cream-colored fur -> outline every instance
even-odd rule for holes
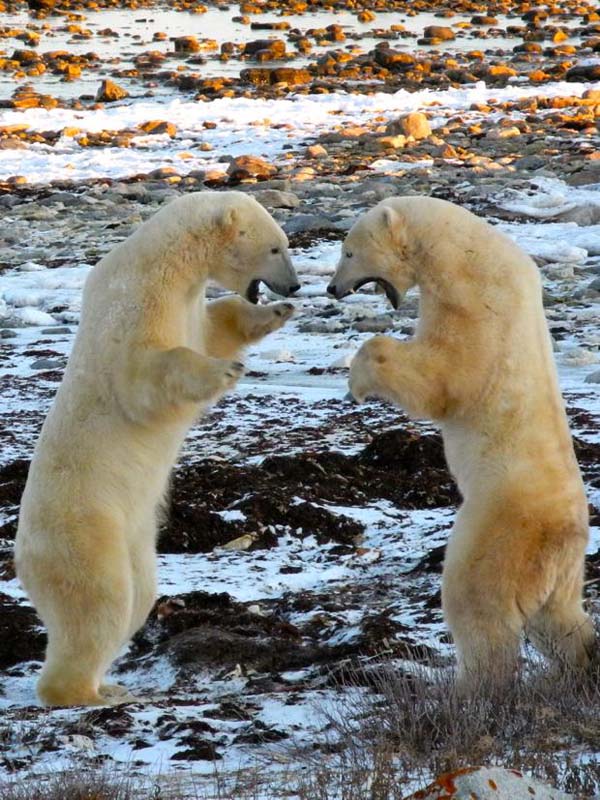
[[[454,204],[425,197],[402,197],[383,201],[357,222],[348,234],[330,291],[340,298],[370,277],[385,284],[393,300],[415,284],[420,288],[420,316],[414,339],[404,342],[380,335],[364,343],[350,366],[350,391],[360,401],[371,395],[391,400],[416,417],[431,418],[441,425],[447,462],[464,498],[448,543],[443,576],[443,610],[458,650],[460,685],[472,688],[482,681],[500,684],[514,672],[521,634],[525,631],[540,650],[568,664],[585,667],[594,648],[595,630],[582,605],[584,554],[588,538],[588,509],[557,379],[550,338],[543,311],[540,278],[535,264],[514,242],[486,222]]]
[[[39,698],[47,705],[106,704],[124,698],[123,689],[103,683],[104,675],[121,647],[144,622],[156,596],[155,546],[158,510],[167,486],[169,474],[187,430],[201,411],[234,386],[243,369],[237,361],[242,348],[282,326],[293,310],[289,302],[257,306],[236,295],[205,305],[205,285],[209,278],[234,291],[246,293],[253,282],[262,279],[285,295],[298,288],[284,233],[258,203],[240,192],[189,194],[169,204],[99,262],[86,281],[80,325],[64,377],[37,444],[22,501],[16,545],[17,574],[48,630],[46,659],[38,685]]]

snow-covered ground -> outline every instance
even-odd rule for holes
[[[379,115],[392,118],[403,112],[429,110],[433,129],[443,124],[450,115],[462,111],[475,121],[482,118],[482,112],[470,111],[472,105],[485,104],[491,97],[500,102],[539,96],[538,87],[518,84],[500,88],[488,88],[481,82],[470,86],[442,91],[426,89],[414,92],[378,93],[366,96],[341,93],[299,96],[283,99],[220,98],[207,103],[178,99],[124,101],[103,109],[87,110],[63,109],[33,109],[0,112],[0,125],[27,125],[31,131],[49,131],[72,130],[53,145],[33,144],[24,150],[0,149],[0,179],[18,175],[35,184],[61,179],[79,180],[106,177],[116,178],[147,172],[164,165],[174,165],[182,175],[198,169],[223,171],[223,164],[216,159],[223,153],[234,156],[250,152],[272,160],[282,157],[284,146],[298,148],[323,132],[368,123]],[[121,131],[155,119],[168,120],[178,126],[175,140],[166,135],[139,135],[132,140],[129,147],[81,147],[76,139],[84,132]],[[587,90],[600,88],[600,83],[555,82],[544,87],[544,97],[580,96]],[[202,143],[214,149],[208,152],[197,150]],[[217,124],[214,129],[206,129],[205,122]]]
[[[404,507],[383,497],[348,497],[339,502],[317,500],[301,483],[287,510],[304,503],[343,524],[345,517],[364,527],[357,542],[327,539],[310,526],[265,526],[276,542],[259,548],[159,553],[160,592],[172,598],[182,596],[195,612],[193,592],[228,593],[233,610],[223,612],[255,619],[257,626],[282,624],[300,651],[308,640],[337,653],[370,654],[369,626],[384,619],[387,632],[376,638],[373,650],[397,656],[398,639],[410,648],[427,647],[444,668],[453,662],[439,607],[439,563],[454,511],[449,503]],[[272,670],[267,679],[240,659],[218,667],[199,658],[197,670],[183,670],[153,627],[144,642],[123,655],[118,679],[149,702],[97,716],[87,710],[42,710],[33,691],[39,662],[22,658],[1,672],[0,771],[55,771],[74,763],[83,768],[104,759],[137,770],[212,773],[216,757],[223,772],[254,762],[256,745],[286,737],[311,746],[325,737],[327,724],[317,708],[340,697],[325,668],[315,663]],[[358,95],[339,93],[290,96],[277,99],[222,98],[208,103],[173,97],[135,98],[100,109],[0,110],[0,126],[27,125],[30,132],[70,130],[53,145],[28,142],[24,149],[0,149],[0,180],[19,175],[42,189],[55,180],[123,179],[171,164],[181,176],[195,169],[225,171],[224,158],[250,152],[282,165],[319,135],[391,120],[406,111],[426,110],[435,134],[457,115],[468,125],[498,119],[502,112],[481,110],[478,106],[539,96],[541,87],[513,81],[503,88],[475,84],[452,89]],[[248,353],[245,374],[236,390],[190,431],[177,470],[234,465],[250,473],[271,457],[291,456],[310,459],[337,453],[357,458],[372,441],[398,427],[427,439],[432,427],[409,423],[396,409],[373,401],[358,409],[346,401],[348,363],[362,342],[380,330],[399,337],[411,336],[416,316],[416,294],[412,291],[395,313],[382,295],[365,290],[336,304],[325,290],[339,254],[340,244],[318,239],[292,253],[303,287],[294,301],[296,315],[285,328]],[[10,469],[31,457],[34,442],[76,335],[83,284],[95,258],[120,237],[119,224],[142,220],[141,211],[116,204],[92,253],[53,233],[54,208],[32,200],[29,218],[20,206],[2,206],[0,277],[0,490],[12,481]],[[547,318],[554,338],[556,361],[574,433],[582,443],[600,443],[600,183],[576,186],[542,173],[522,187],[490,190],[486,198],[487,215],[537,260],[543,277]],[[135,136],[128,147],[80,147],[79,135],[128,129],[158,118],[176,124],[177,136]],[[24,596],[10,569],[8,532],[16,519],[16,499],[10,493],[0,511],[0,595],[5,608],[12,598],[26,608]],[[432,166],[431,157],[399,161],[385,154],[370,164],[370,177],[402,175],[405,168]],[[244,497],[210,507],[233,533],[247,533]],[[579,97],[600,83],[544,83],[543,97]],[[81,195],[91,217],[102,206],[101,195]],[[348,221],[370,203],[354,196],[347,206]],[[286,643],[267,627],[262,633],[275,651]],[[86,222],[72,214],[72,231],[80,243]],[[32,220],[32,241],[10,239]],[[591,505],[600,509],[600,484],[588,486]],[[593,526],[589,553],[598,552],[600,528]],[[528,112],[513,111],[514,119],[524,119]]]

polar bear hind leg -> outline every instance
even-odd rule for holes
[[[583,576],[580,568],[577,577],[567,585],[563,584],[554,591],[548,601],[529,622],[526,629],[527,634],[536,648],[549,658],[555,660],[563,668],[587,669],[595,658],[597,647],[595,626],[590,616],[583,609],[582,604]]]
[[[151,531],[147,531],[145,538],[141,537],[135,545],[130,546],[133,593],[132,611],[127,639],[131,638],[144,624],[152,608],[157,597],[157,570],[155,544],[155,534]]]
[[[123,702],[122,695],[117,701],[117,688],[105,686],[106,695],[99,692],[105,673],[128,637],[133,603],[133,590],[130,564],[122,532],[111,528],[101,530],[96,527],[83,538],[77,538],[79,569],[69,569],[68,578],[59,573],[56,564],[45,564],[36,570],[35,559],[31,558],[22,579],[48,631],[48,642],[45,662],[37,685],[38,696],[45,705],[56,706],[87,705],[106,705],[112,702]],[[33,570],[44,575],[44,581],[30,580]],[[88,546],[81,547],[84,540]]]

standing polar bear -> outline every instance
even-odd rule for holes
[[[413,416],[433,419],[441,425],[447,461],[464,499],[455,521],[446,552],[442,593],[443,610],[458,650],[458,685],[472,690],[480,684],[502,685],[513,674],[523,630],[543,653],[582,668],[588,664],[595,640],[594,626],[582,607],[584,555],[588,538],[588,508],[559,389],[551,342],[543,311],[540,280],[535,263],[506,236],[476,216],[448,202],[425,197],[401,197],[384,201],[364,215],[349,232],[329,292],[339,299],[368,281],[380,282],[395,308],[404,292],[416,284],[420,290],[420,316],[414,339],[404,342],[378,335],[362,345],[350,367],[350,392],[359,402],[372,395],[391,400]]]
[[[168,204],[95,266],[85,285],[80,326],[63,380],[36,447],[22,501],[16,544],[16,572],[49,632],[46,659],[38,685],[39,698],[47,705],[104,705],[127,696],[122,687],[103,684],[104,675],[120,649],[144,622],[156,596],[156,541],[158,515],[171,469],[187,431],[200,412],[234,385],[243,371],[237,360],[242,347],[281,327],[293,311],[289,302],[258,306],[236,295],[205,305],[205,286],[208,278],[256,302],[260,280],[285,297],[299,288],[283,231],[256,201],[239,192],[189,194]]]

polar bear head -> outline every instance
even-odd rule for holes
[[[260,283],[264,282],[272,291],[283,296],[289,296],[299,289],[298,279],[288,251],[288,241],[284,232],[265,209],[253,198],[241,192],[212,192],[211,214],[217,233],[214,242],[216,250],[209,263],[208,277],[213,279],[225,288],[239,293],[255,304],[258,300]]]
[[[401,211],[391,204],[397,201],[385,200],[362,216],[350,230],[342,246],[342,253],[336,271],[328,288],[329,293],[339,299],[355,291],[366,283],[375,282],[381,285],[394,308],[397,308],[404,293],[416,283],[416,273],[412,261],[408,225]]]

